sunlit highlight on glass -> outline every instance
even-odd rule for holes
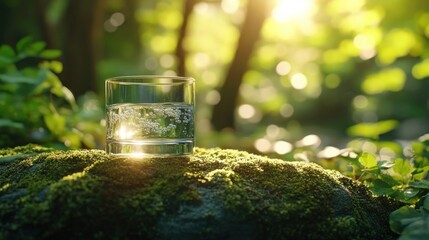
[[[132,138],[132,137],[134,134],[134,132],[130,130],[125,126],[121,126],[118,132],[118,135],[120,139],[127,139]]]

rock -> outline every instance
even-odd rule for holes
[[[334,171],[324,169],[313,163],[283,161],[231,150],[197,148],[192,158],[120,159],[109,158],[102,150],[83,150],[55,151],[37,146],[30,146],[0,150],[0,239],[392,239],[396,237],[389,229],[388,214],[399,206],[387,198],[374,198],[366,187]]]

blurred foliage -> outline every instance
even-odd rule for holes
[[[212,109],[224,95],[221,89],[235,52],[246,12],[247,0],[230,0],[208,1],[197,1],[189,17],[188,26],[182,46],[186,52],[186,75],[194,77],[197,81],[197,99],[196,124],[197,144],[202,147],[217,147],[234,148],[266,154],[280,155],[285,159],[288,154],[280,146],[294,145],[307,136],[316,135],[324,146],[332,145],[342,147],[349,141],[349,127],[361,123],[370,124],[390,120],[398,122],[396,128],[378,137],[382,140],[404,139],[409,141],[429,130],[429,97],[427,93],[429,72],[429,6],[426,0],[414,0],[412,4],[405,0],[380,1],[370,0],[343,1],[339,0],[269,0],[271,7],[264,22],[259,41],[255,49],[250,49],[252,56],[240,87],[239,96],[235,115],[236,128],[218,132],[213,130],[211,121]],[[176,52],[180,29],[184,21],[184,6],[188,1],[163,0],[155,1],[131,0],[108,0],[92,15],[101,16],[103,24],[91,25],[92,35],[103,33],[99,43],[83,47],[84,42],[65,43],[65,32],[70,31],[63,23],[68,15],[70,0],[45,0],[40,8],[34,1],[30,4],[20,0],[8,0],[1,3],[4,7],[1,16],[3,39],[11,41],[26,32],[46,40],[62,50],[79,44],[82,54],[99,47],[101,54],[97,63],[99,99],[103,98],[103,81],[110,76],[142,74],[164,74],[173,75],[177,73],[178,59]],[[76,15],[75,25],[87,25]],[[25,19],[15,13],[25,12]]]
[[[31,37],[25,37],[18,42],[15,49],[8,45],[0,45],[0,52],[0,147],[8,147],[22,145],[28,143],[37,143],[60,148],[75,148],[88,147],[93,148],[101,146],[104,133],[104,129],[100,123],[104,114],[100,107],[96,97],[88,95],[76,102],[74,96],[67,88],[63,86],[57,75],[61,72],[63,67],[61,62],[53,60],[61,55],[61,51],[50,49],[45,49],[45,43],[41,41],[34,42]]]
[[[243,0],[223,0],[219,1],[199,1],[194,7],[184,41],[187,74],[197,79],[197,110],[196,114],[197,144],[203,147],[225,147],[275,155],[282,145],[293,145],[307,136],[315,135],[322,139],[322,145],[344,146],[348,141],[348,133],[370,131],[357,126],[354,131],[348,127],[361,123],[370,124],[391,120],[397,123],[393,130],[380,135],[380,139],[412,139],[429,130],[428,66],[429,6],[425,0],[417,0],[410,4],[404,0],[397,0],[385,2],[370,0],[347,1],[335,0],[271,0],[272,8],[269,16],[265,21],[261,36],[241,85],[236,110],[236,130],[213,131],[210,120],[213,106],[223,97],[220,90],[230,63],[233,59],[247,2]],[[183,1],[162,0],[157,2],[139,1],[133,15],[127,15],[122,4],[117,2],[109,4],[105,23],[112,21],[115,13],[123,13],[125,18],[124,24],[113,29],[106,29],[105,42],[106,55],[99,64],[101,79],[111,76],[142,73],[159,74],[175,74],[178,62],[175,52],[179,29],[183,20]],[[119,42],[126,49],[133,49],[126,40],[127,33],[125,27],[129,19],[134,19],[139,23],[140,54],[134,62],[130,62],[130,54],[116,47]],[[384,126],[374,124],[374,129]]]

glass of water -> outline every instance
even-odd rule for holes
[[[184,156],[192,154],[194,145],[194,118],[195,80],[191,78],[171,76],[154,76],[144,75],[142,76],[126,76],[107,79],[105,83],[106,111],[106,152],[110,155],[124,157],[163,157]]]

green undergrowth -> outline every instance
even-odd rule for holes
[[[54,151],[30,145],[26,147],[0,150],[0,239],[171,239],[179,237],[185,239],[393,239],[397,236],[389,230],[388,214],[401,205],[385,197],[373,197],[368,188],[332,170],[325,170],[314,163],[294,162],[272,159],[234,150],[210,149],[197,148],[193,156],[188,158],[116,159],[108,157],[102,150],[82,150]]]

